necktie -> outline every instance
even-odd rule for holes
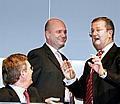
[[[26,104],[30,104],[30,98],[27,90],[25,90],[24,93],[24,95],[26,99]]]
[[[97,57],[98,55],[100,59],[104,51],[103,50],[99,50],[97,54],[96,55]]]
[[[63,62],[62,57],[59,51],[57,51],[55,52],[56,56],[57,59],[61,66]]]
[[[68,102],[71,104],[72,104],[73,100],[73,95],[72,94],[66,86],[65,89],[65,99],[64,97],[65,102],[69,103]],[[63,60],[61,55],[59,51],[57,51],[55,52],[56,56],[57,59],[61,66],[63,64]]]
[[[87,86],[86,91],[85,104],[93,104],[93,78],[94,70],[92,68],[89,76],[87,79]],[[100,49],[96,55],[97,56],[100,58],[101,58],[101,56],[103,53],[102,49],[101,51]]]

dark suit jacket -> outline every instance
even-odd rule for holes
[[[103,79],[96,73],[94,73],[94,78],[93,82],[94,86],[93,84],[94,90],[93,88],[94,92],[93,94],[94,98],[94,104],[120,104],[120,48],[119,48],[114,44],[112,48],[107,52],[107,54],[103,57],[102,62],[104,69],[108,70],[107,71],[107,77],[104,79]],[[87,61],[85,65],[83,74],[80,79],[76,81],[76,82],[69,86],[69,88],[74,94],[77,98],[83,98],[83,99],[85,98],[86,88],[86,80],[89,75],[90,71],[90,68],[88,64],[88,61],[91,61],[91,59]]]
[[[45,43],[41,48],[38,48],[33,50],[28,53],[28,59],[31,64],[32,65],[34,69],[33,70],[33,86],[35,86],[38,90],[39,94],[42,99],[41,103],[42,102],[44,102],[46,98],[53,97],[57,97],[61,98],[61,101],[63,101],[64,95],[65,85],[63,81],[64,77],[64,76],[61,70],[60,65],[55,56],[50,49]],[[68,59],[63,55],[61,53],[63,60]]]
[[[20,102],[20,100],[17,94],[13,89],[14,88],[12,88],[8,85],[4,86],[6,87],[0,88],[0,102]],[[40,100],[39,95],[37,92],[37,89],[32,87],[31,86],[28,90],[28,91],[30,98],[30,102],[36,103],[40,102],[39,98]]]

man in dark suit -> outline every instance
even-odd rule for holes
[[[23,54],[13,54],[11,55],[5,59],[3,61],[2,65],[2,69],[3,81],[5,85],[5,87],[1,88],[0,91],[0,102],[17,102],[30,104],[30,102],[38,102],[40,101],[39,94],[38,94],[36,89],[32,87],[29,86],[32,84],[32,72],[33,72],[30,64],[27,60],[27,56],[26,56]],[[28,96],[27,98],[25,94],[24,96],[24,91],[26,91],[28,95]]]
[[[65,91],[65,85],[63,81],[64,77],[64,76],[61,69],[60,64],[62,64],[62,60],[67,60],[67,59],[64,55],[57,51],[66,45],[65,44],[65,43],[67,39],[67,30],[65,25],[63,21],[59,19],[55,18],[50,18],[45,25],[45,33],[46,43],[40,48],[35,49],[31,51],[28,53],[28,57],[29,61],[33,67],[33,86],[37,88],[41,98],[42,98],[42,101],[40,102],[45,102],[45,99],[51,97],[60,98],[61,103],[62,102],[64,101]]]
[[[92,56],[92,58],[87,61],[85,65],[83,74],[79,80],[76,80],[74,71],[73,70],[71,64],[67,61],[65,61],[62,67],[63,72],[66,78],[64,81],[65,81],[69,88],[77,98],[79,98],[83,99],[84,103],[85,104],[120,104],[120,48],[116,46],[116,45],[114,42],[114,25],[112,21],[109,18],[105,17],[98,17],[93,20],[91,24],[91,32],[90,37],[91,35],[93,45],[97,51],[102,50],[103,54],[100,54],[103,56]],[[91,102],[87,103],[86,102],[87,100],[91,95],[86,98],[87,94],[86,95],[87,91],[88,79],[92,72],[94,72],[93,75],[93,81],[92,79],[93,88],[91,91],[93,95],[91,98],[92,98]]]

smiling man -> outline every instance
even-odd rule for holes
[[[42,47],[35,49],[31,50],[28,54],[28,58],[31,64],[34,68],[33,73],[33,86],[35,86],[37,88],[41,98],[42,98],[42,101],[40,102],[45,102],[45,99],[52,97],[59,98],[61,102],[64,102],[64,98],[65,99],[67,94],[65,96],[65,91],[68,91],[66,90],[65,89],[65,85],[63,81],[64,77],[64,76],[61,70],[61,65],[63,61],[63,60],[67,60],[67,59],[63,54],[59,52],[60,49],[64,47],[67,40],[67,28],[64,22],[61,20],[57,18],[52,18],[48,20],[45,25],[45,37],[46,41],[44,45]],[[69,102],[71,100],[67,101],[65,100],[65,102]]]

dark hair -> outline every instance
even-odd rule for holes
[[[26,70],[26,62],[25,62],[27,59],[26,55],[22,54],[18,54],[20,53],[16,54],[13,54],[8,57],[7,58],[3,60],[2,66],[2,70],[3,80],[5,84],[13,84],[18,81],[21,74],[22,69],[23,70]]]
[[[101,21],[101,20],[106,22],[106,28],[109,30],[113,30],[112,38],[113,40],[114,36],[115,28],[113,23],[112,20],[107,17],[98,17],[96,18],[91,22],[92,24],[97,21]]]

